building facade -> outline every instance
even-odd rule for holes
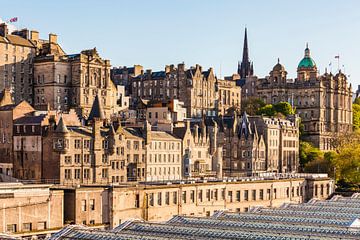
[[[50,185],[46,185],[28,184],[24,185],[20,183],[0,183],[0,203],[2,207],[1,211],[4,216],[0,222],[0,228],[2,233],[6,233],[16,237],[21,237],[31,239],[32,236],[46,237],[49,234],[59,230],[63,227],[64,211],[64,197],[63,190],[54,190],[50,189]]]
[[[219,120],[219,131],[216,136],[218,144],[223,147],[223,173],[226,176],[245,176],[258,175],[266,172],[285,173],[297,173],[299,162],[299,119],[295,118],[289,120],[285,119],[271,118],[260,116],[248,116],[245,112],[240,119],[236,114],[229,116],[225,116]]]
[[[236,80],[224,79],[225,80],[219,79],[217,80],[218,96],[218,113],[222,115],[225,115],[227,110],[231,109],[239,112],[241,107],[241,87],[236,85]]]
[[[28,101],[31,105],[33,98],[33,90],[32,86],[33,80],[33,60],[37,52],[37,48],[35,44],[35,39],[36,33],[35,31],[30,34],[28,30],[26,29],[9,33],[6,23],[2,23],[0,26],[0,91],[2,91],[6,88],[10,89],[15,103],[18,103],[24,100]]]
[[[112,114],[116,113],[117,97],[117,92],[115,86],[110,79],[110,61],[101,59],[95,47],[95,49],[85,50],[78,54],[66,55],[55,50],[45,51],[34,59],[34,73],[35,79],[34,83],[35,99],[34,107],[40,109],[46,109],[48,105],[53,109],[67,111],[71,108],[75,108],[78,114],[87,118],[89,115],[94,99],[98,95],[104,107],[105,114],[108,118]],[[54,37],[50,39],[50,44],[57,44],[57,39]]]
[[[196,216],[211,216],[215,211],[224,210],[239,212],[247,212],[252,207],[258,206],[271,207],[278,207],[285,203],[302,203],[312,198],[325,199],[334,191],[333,181],[325,176],[307,176],[299,177],[289,179],[273,180],[269,179],[263,180],[253,180],[233,181],[193,182],[189,181],[181,183],[128,186],[82,186],[78,188],[68,189],[65,193],[65,202],[69,203],[65,211],[65,222],[71,222],[77,224],[98,225],[105,224],[111,228],[115,227],[129,219],[142,219],[148,221],[167,221],[175,215]]]
[[[271,104],[282,102],[290,102],[296,109],[297,113],[301,118],[304,129],[304,139],[313,143],[314,145],[322,150],[332,150],[332,139],[341,133],[352,132],[352,88],[348,81],[346,76],[340,71],[335,76],[331,73],[326,73],[320,76],[316,65],[310,54],[310,50],[307,46],[304,57],[300,62],[297,69],[297,78],[293,80],[287,78],[287,73],[283,65],[278,62],[270,73],[270,76],[263,79],[259,79],[256,86],[256,95],[266,103]]]
[[[177,68],[174,65],[166,66],[165,71],[153,72],[149,70],[142,74],[132,79],[132,98],[137,99],[168,101],[174,99],[178,99],[184,103],[184,106],[187,110],[187,117],[201,117],[203,114],[215,116],[217,112],[217,103],[216,78],[213,69],[211,68],[204,72],[200,64],[185,70],[185,64],[179,64]]]

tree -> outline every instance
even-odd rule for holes
[[[353,112],[353,126],[354,130],[356,130],[360,129],[360,103],[354,103],[360,101],[356,101],[356,100],[360,99],[358,98],[357,97],[355,101],[353,104],[352,106]]]
[[[324,157],[324,154],[319,149],[314,147],[311,143],[304,141],[300,141],[299,152],[300,169],[302,169],[305,171],[306,169],[310,171],[312,168],[309,166],[310,167],[306,168],[306,165],[313,161],[317,160],[319,164]]]
[[[241,112],[245,112],[250,115],[256,115],[257,111],[262,107],[266,105],[265,104],[260,98],[250,97],[242,101],[241,106]]]
[[[274,104],[274,108],[276,112],[281,113],[285,116],[295,114],[295,111],[290,104],[291,103],[285,102],[280,102],[276,104]]]
[[[273,105],[269,104],[268,104],[264,106],[259,109],[256,114],[261,115],[263,115],[270,116],[270,117],[275,115],[276,113],[275,109],[274,109]]]

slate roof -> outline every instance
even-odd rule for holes
[[[95,118],[101,119],[105,119],[105,117],[101,102],[100,101],[98,95],[96,95],[94,101],[89,115],[88,120],[93,120]]]

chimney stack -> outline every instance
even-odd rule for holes
[[[8,29],[6,23],[1,23],[0,26],[0,36],[5,37],[7,37],[8,31]]]
[[[57,42],[57,35],[56,34],[50,33],[49,36],[49,43],[53,43],[56,44]]]
[[[30,40],[34,41],[38,41],[39,39],[39,32],[34,30],[33,29],[30,33]]]
[[[25,39],[29,39],[29,30],[27,29],[20,29],[22,30],[17,30],[11,33],[14,35],[20,36],[21,37]]]

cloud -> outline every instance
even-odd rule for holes
[[[16,30],[17,30],[16,26],[12,24],[8,23],[7,24],[8,28],[8,32],[11,33]],[[1,23],[5,22],[1,17],[0,19],[0,23]]]

